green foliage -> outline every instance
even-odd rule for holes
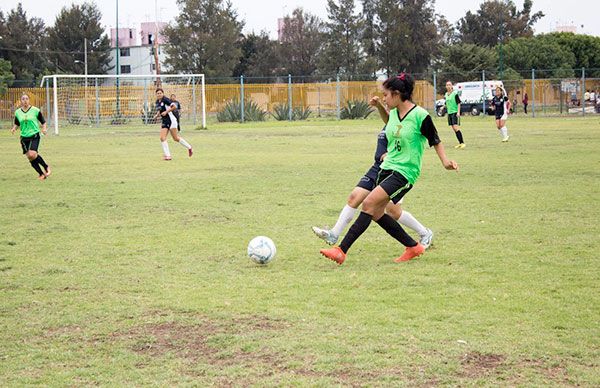
[[[222,110],[217,113],[217,120],[220,122],[242,122],[241,111],[241,102],[237,99],[233,100],[228,102]],[[244,121],[265,121],[268,114],[268,112],[262,110],[258,104],[251,100],[245,100],[244,105]]]
[[[114,113],[111,119],[111,125],[115,125],[117,126],[121,125],[125,125],[129,123],[130,121],[130,119],[120,113]]]
[[[238,20],[238,16],[231,3],[223,0],[178,0],[180,11],[174,23],[165,28],[164,33],[170,44],[164,46],[168,58],[167,63],[175,72],[196,73],[203,73],[208,77],[216,77],[231,76],[233,70],[238,63],[242,53],[239,47],[239,39],[242,32],[243,22]]]
[[[532,4],[532,0],[525,0],[523,6],[522,10],[519,11],[512,0],[490,0],[481,3],[479,8],[476,13],[468,11],[464,17],[459,20],[457,24],[458,36],[458,41],[462,43],[469,43],[489,47],[493,47],[500,42],[505,43],[513,39],[521,37],[529,37],[533,36],[533,25],[545,15],[541,11],[531,14]]]
[[[575,55],[565,46],[554,40],[537,37],[533,38],[521,38],[515,39],[504,46],[506,64],[514,69],[524,70],[533,69],[545,69],[538,72],[538,77],[553,77],[561,75],[573,76],[572,71],[562,71],[573,68],[576,62]]]
[[[12,67],[10,62],[1,58],[0,59],[0,95],[5,93],[7,89],[11,84],[15,77],[11,70]]]
[[[14,75],[16,80],[32,80],[44,73],[45,69],[51,65],[47,59],[42,53],[46,48],[44,44],[46,33],[44,22],[39,18],[33,17],[29,19],[20,2],[17,7],[9,12],[6,16],[0,11],[0,37],[2,37],[0,48],[0,57],[10,62],[12,66],[11,70]]]
[[[51,63],[57,67],[57,72],[66,73],[83,74],[85,69],[84,65],[85,55],[84,38],[87,38],[87,48],[88,74],[105,74],[109,68],[110,58],[110,42],[101,23],[102,13],[96,4],[87,2],[80,5],[74,3],[68,8],[63,6],[52,27],[48,29],[47,44]]]
[[[333,74],[339,73],[346,74],[357,74],[364,61],[361,48],[361,32],[364,24],[361,15],[355,13],[355,4],[354,0],[327,0],[328,21],[326,27],[324,51],[320,58],[320,62],[319,66],[322,73]]]
[[[324,39],[324,25],[321,19],[315,15],[306,12],[301,8],[296,8],[292,13],[284,18],[281,42],[281,57],[285,59],[283,65],[286,72],[293,75],[300,76],[308,76],[313,74],[317,70]]]
[[[445,81],[460,82],[481,80],[481,71],[486,69],[486,76],[489,80],[495,78],[496,74],[492,72],[490,74],[489,69],[496,69],[498,56],[497,51],[491,48],[483,47],[472,44],[453,44],[442,49],[441,57],[436,64],[438,71],[438,93],[445,93]]]
[[[270,39],[266,32],[263,32],[259,35],[251,33],[243,37],[240,44],[242,53],[239,62],[233,70],[233,77],[239,77],[243,75],[246,77],[260,77],[277,75],[282,63],[279,50],[278,42]],[[245,82],[252,82],[252,80],[248,80]]]
[[[278,104],[273,107],[273,112],[270,114],[278,121],[282,121],[289,120],[289,104]],[[307,120],[312,113],[312,110],[308,107],[305,108],[301,107],[296,107],[298,108],[293,108],[292,113],[292,121],[301,120]]]
[[[142,123],[147,124],[154,124],[158,123],[160,119],[156,118],[155,117],[156,111],[152,109],[151,109],[149,105],[145,103],[142,110],[141,111],[141,117]]]
[[[346,106],[341,109],[340,115],[341,119],[366,119],[374,110],[367,102],[360,100],[349,100]]]

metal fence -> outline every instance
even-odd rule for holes
[[[277,106],[285,106],[290,109],[290,117],[294,108],[310,109],[313,117],[328,117],[340,118],[340,111],[349,103],[356,101],[368,101],[371,96],[381,94],[380,87],[381,81],[367,75],[349,76],[334,75],[318,77],[296,77],[292,76],[270,77],[206,78],[206,110],[209,116],[214,116],[225,108],[229,102],[236,101],[242,106],[251,102],[267,112],[272,113]],[[511,78],[502,80],[508,96],[513,104],[513,111],[517,114],[525,114],[524,98],[527,93],[528,99],[527,114],[533,117],[553,115],[583,115],[600,113],[600,69],[556,70],[540,70],[532,69],[511,74]],[[413,101],[432,112],[436,111],[436,102],[443,98],[444,88],[446,80],[479,82],[483,85],[487,82],[499,78],[494,71],[473,71],[468,73],[453,73],[433,72],[414,75],[416,82]],[[6,92],[0,95],[0,119],[12,119],[22,93],[26,92],[30,95],[32,104],[41,108],[44,115],[50,116],[52,94],[44,87],[9,87]],[[152,100],[152,95],[140,96],[140,101]],[[133,87],[128,93],[132,96],[139,92]],[[560,72],[568,74],[562,77],[551,76]],[[112,94],[109,90],[103,92],[104,96]],[[120,92],[121,94],[127,86],[122,86]],[[140,107],[133,110],[138,112],[144,107]],[[192,107],[187,107],[190,113]],[[89,96],[95,95],[90,91]]]

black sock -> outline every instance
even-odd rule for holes
[[[35,170],[40,175],[44,175],[40,166],[37,161],[37,159],[30,161],[30,163]]]
[[[355,221],[350,228],[339,246],[345,254],[352,245],[366,230],[370,224],[372,219],[371,215],[364,212],[361,212]]]
[[[459,130],[455,132],[455,134],[460,144],[463,144],[464,142],[462,134],[460,130]]]
[[[38,154],[37,158],[35,160],[43,167],[46,172],[48,171],[48,166],[42,157]]]
[[[405,246],[408,247],[413,247],[417,245],[417,242],[408,235],[396,220],[394,220],[389,214],[384,214],[380,219],[376,221],[386,232],[397,240]]]

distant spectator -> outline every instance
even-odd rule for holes
[[[584,102],[586,102],[590,101],[590,92],[591,91],[587,90],[586,91],[584,94]]]
[[[528,95],[526,91],[523,95],[523,96],[522,100],[524,113],[527,114],[528,100]]]
[[[594,90],[591,90],[590,95],[590,102],[593,104],[595,104],[597,96]]]

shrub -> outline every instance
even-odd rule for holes
[[[217,120],[220,122],[241,122],[241,103],[236,99],[229,101],[221,111],[217,113]],[[266,117],[268,113],[261,109],[259,105],[251,100],[247,100],[244,105],[244,121],[265,121]]]
[[[367,102],[359,100],[350,100],[345,107],[341,109],[340,115],[341,119],[364,119],[368,117],[374,110],[372,108]]]
[[[271,114],[276,120],[281,121],[289,120],[289,104],[279,104],[274,106],[274,112]],[[292,115],[292,120],[307,120],[312,113],[312,111],[309,107],[303,108],[303,107],[293,108]]]

